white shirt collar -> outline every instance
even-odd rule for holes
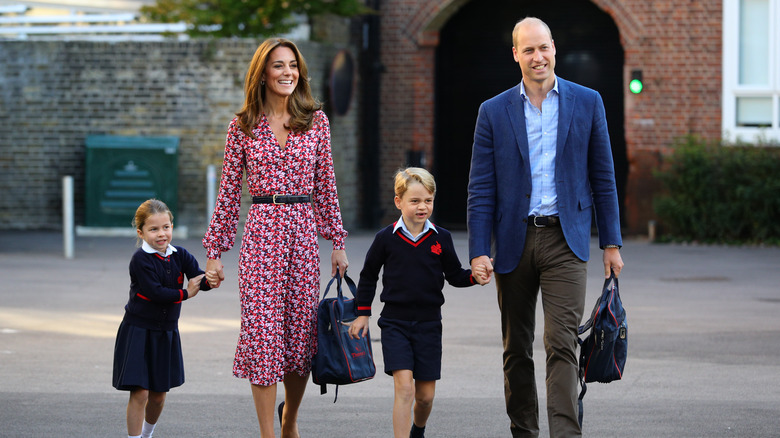
[[[160,252],[151,247],[148,243],[144,240],[141,247],[146,253],[153,254],[159,254],[162,256],[166,257],[170,256],[173,252],[177,252],[177,250],[174,246],[170,244],[168,245],[165,253]]]
[[[431,229],[438,233],[438,231],[434,225],[432,224],[430,220],[426,220],[422,232],[416,236],[413,236],[406,226],[403,220],[403,216],[401,216],[396,223],[394,227],[393,232],[394,233],[400,228],[403,234],[409,238],[413,241],[417,241],[420,237],[426,234]]]

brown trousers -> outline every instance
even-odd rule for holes
[[[581,437],[577,408],[578,386],[577,330],[583,315],[586,291],[587,263],[576,257],[567,244],[560,227],[537,228],[528,226],[525,247],[519,265],[509,274],[496,274],[496,280],[504,346],[504,374],[506,409],[511,421],[512,437],[539,437],[538,402],[533,359],[533,347],[537,298],[540,288],[544,315],[544,346],[546,354],[546,381],[548,418],[551,438]]]

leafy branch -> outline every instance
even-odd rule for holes
[[[311,17],[324,14],[331,14],[348,17],[374,12],[359,0],[157,0],[155,4],[141,8],[142,15],[150,21],[168,23],[184,22],[191,25],[187,32],[190,36],[239,37],[263,37],[287,32],[299,24],[294,18],[295,13]]]

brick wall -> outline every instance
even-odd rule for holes
[[[61,227],[61,177],[72,174],[75,180],[76,224],[84,224],[84,189],[85,137],[91,134],[131,135],[172,135],[180,137],[177,224],[187,224],[193,234],[203,233],[210,212],[206,211],[206,167],[210,164],[221,165],[227,124],[243,104],[243,81],[247,66],[259,42],[254,40],[194,40],[186,41],[104,43],[81,41],[36,42],[32,41],[0,41],[0,136],[0,229],[57,229]],[[333,152],[345,225],[351,229],[358,221],[358,205],[350,201],[358,196],[357,150],[358,146],[357,98],[354,93],[351,109],[344,117],[328,113],[331,123]],[[298,44],[308,63],[314,95],[322,101],[327,101],[327,81],[332,58],[343,45],[303,42]]]
[[[651,200],[659,188],[652,171],[661,167],[664,156],[677,139],[690,134],[712,139],[721,136],[722,77],[722,2],[718,0],[706,0],[695,2],[625,0],[621,1],[595,1],[616,19],[625,51],[625,76],[627,84],[632,68],[643,69],[644,90],[640,95],[625,94],[625,124],[629,170],[625,211],[629,232],[645,232],[648,220],[655,219]]]
[[[624,74],[627,82],[632,68],[643,68],[645,89],[641,95],[625,95],[625,126],[629,171],[625,205],[627,225],[625,231],[632,234],[645,232],[647,221],[653,218],[652,197],[657,188],[651,172],[660,165],[663,155],[677,138],[692,133],[709,139],[720,137],[721,99],[721,62],[722,2],[718,0],[704,0],[695,2],[628,0],[592,0],[615,20],[625,53]],[[469,1],[462,0],[387,0],[382,2],[382,62],[385,68],[382,81],[382,123],[381,144],[383,168],[380,177],[380,193],[392,196],[391,173],[405,162],[405,151],[411,149],[423,150],[431,162],[433,105],[434,49],[438,42],[438,31],[452,14]],[[385,221],[395,219],[396,211],[387,207]],[[511,33],[511,29],[485,29],[484,32]],[[486,61],[480,67],[489,69]]]

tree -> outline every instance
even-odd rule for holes
[[[303,14],[310,17],[328,13],[347,17],[373,12],[360,0],[157,0],[154,5],[141,7],[141,13],[150,21],[167,23],[184,22],[191,25],[188,34],[194,36],[237,37],[254,37],[269,36],[289,31],[298,24],[293,18],[293,14]]]

